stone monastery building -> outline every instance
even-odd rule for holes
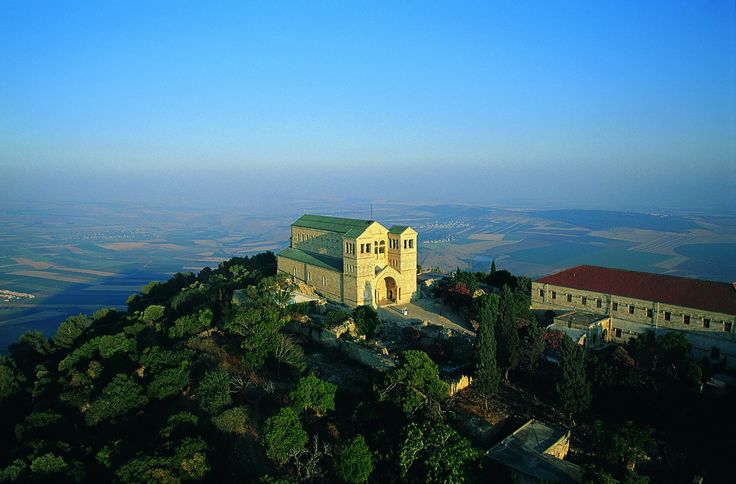
[[[303,215],[291,225],[290,246],[277,254],[278,270],[310,285],[320,294],[328,299],[352,307],[363,305],[379,306],[409,303],[416,290],[417,264],[417,232],[406,226],[392,226],[389,230],[374,220],[361,220],[315,215]]]
[[[583,310],[610,316],[612,320],[612,333],[605,338],[615,341],[625,341],[648,330],[652,330],[656,333],[672,330],[682,331],[691,345],[693,354],[697,359],[706,356],[715,362],[724,360],[728,366],[736,366],[736,284],[686,278],[673,276],[582,265],[561,271],[538,279],[532,283],[532,308],[537,309],[551,309],[556,311]]]

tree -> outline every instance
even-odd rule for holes
[[[402,408],[405,414],[410,415],[423,408],[433,415],[439,415],[441,411],[441,404],[448,396],[449,386],[440,379],[437,366],[424,351],[414,350],[407,350],[402,353],[399,366],[389,373],[384,380],[384,386],[379,393],[380,399],[390,399]]]
[[[245,351],[242,358],[245,363],[254,369],[262,368],[269,356],[273,355],[281,340],[280,331],[289,318],[285,308],[290,295],[290,284],[283,278],[274,277],[261,280],[256,286],[248,286],[244,291],[242,308],[235,312],[225,328],[231,333],[242,337],[240,345]]]
[[[318,416],[324,415],[328,411],[335,409],[334,399],[337,386],[333,384],[320,379],[311,372],[308,376],[301,378],[296,387],[290,394],[295,409],[302,410],[312,409]]]
[[[488,399],[497,393],[500,378],[500,374],[497,367],[496,354],[496,343],[493,325],[493,305],[494,300],[489,296],[483,296],[477,299],[487,299],[489,302],[483,302],[478,305],[478,311],[479,327],[475,342],[474,358],[475,368],[475,376],[473,382],[474,389],[483,397],[486,410],[488,406]],[[496,295],[495,300],[498,299]]]
[[[346,482],[357,484],[367,481],[373,469],[373,459],[372,454],[362,435],[358,435],[351,440],[342,450],[334,462],[334,469],[339,478]]]
[[[113,419],[124,415],[146,404],[148,400],[140,386],[128,376],[123,374],[116,374],[109,384],[105,386],[100,397],[91,403],[85,416],[85,420],[88,425],[93,426],[104,420]]]
[[[79,314],[75,316],[70,316],[60,324],[55,335],[52,338],[53,343],[58,347],[65,348],[71,348],[74,342],[93,321],[83,314]]]
[[[491,264],[490,273],[492,275],[496,273],[496,266],[495,259],[493,259]]]
[[[232,399],[230,393],[230,377],[224,370],[216,369],[205,374],[201,381],[197,390],[197,396],[201,407],[207,412],[211,414],[217,413],[232,403]]]
[[[534,374],[539,363],[543,355],[545,347],[544,332],[543,328],[531,321],[528,326],[526,335],[522,338],[520,348],[520,368],[530,374]]]
[[[18,370],[13,359],[0,355],[0,401],[15,393],[21,389],[21,385],[26,379]]]
[[[468,440],[461,436],[449,426],[443,423],[425,422],[421,426],[411,422],[405,432],[405,437],[399,452],[399,465],[401,478],[406,478],[410,475],[416,477],[419,482],[461,482],[465,474],[464,469],[465,465],[479,457],[480,453],[472,447]]]
[[[176,319],[173,326],[168,330],[169,336],[173,339],[180,338],[187,336],[195,335],[209,328],[213,320],[213,313],[211,309],[207,308],[198,311],[197,314],[191,314],[182,316]]]
[[[514,308],[514,297],[508,286],[504,286],[499,306],[499,315],[495,327],[497,346],[497,357],[498,365],[504,373],[504,379],[507,380],[509,370],[514,368],[518,365],[519,351],[519,338],[516,323],[516,316]]]
[[[647,427],[641,427],[628,420],[615,425],[605,426],[601,420],[594,421],[592,436],[596,446],[595,454],[609,465],[616,467],[620,470],[634,471],[637,464],[650,458],[656,448],[656,442],[653,437],[653,430]]]
[[[380,321],[377,312],[370,306],[363,305],[355,308],[352,313],[353,318],[358,333],[368,337],[372,337],[376,327]]]
[[[235,407],[226,410],[217,416],[212,417],[212,422],[217,428],[223,432],[236,434],[237,435],[244,435],[248,430],[248,414],[245,407]]]
[[[183,361],[178,368],[168,368],[154,375],[153,380],[148,384],[147,392],[150,397],[160,399],[180,394],[181,390],[189,383],[189,362]]]
[[[164,317],[165,307],[160,305],[150,305],[143,311],[142,319],[148,323],[152,323],[160,321]]]
[[[33,459],[30,466],[31,471],[34,473],[40,474],[46,477],[50,475],[62,472],[67,469],[68,465],[62,457],[50,453],[46,453]]]
[[[266,451],[269,458],[282,465],[301,451],[306,446],[308,439],[307,433],[303,428],[298,415],[294,409],[290,407],[283,407],[277,414],[271,417],[266,421],[264,435],[266,446]]]
[[[285,364],[300,372],[303,371],[306,366],[304,360],[304,351],[297,341],[289,335],[281,334],[279,343],[274,351],[274,357],[278,364],[278,370],[280,374],[281,365]]]
[[[572,415],[586,410],[590,405],[592,398],[591,385],[588,381],[586,374],[585,355],[583,347],[575,343],[570,338],[566,337],[561,340],[559,364],[561,375],[559,381],[556,386],[556,392],[563,410]]]

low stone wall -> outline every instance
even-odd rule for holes
[[[386,372],[396,366],[396,360],[378,347],[370,347],[361,342],[338,338],[335,332],[327,329],[318,327],[314,325],[292,322],[286,328],[291,332],[300,335],[326,348],[336,351],[350,359],[370,368],[380,372]]]

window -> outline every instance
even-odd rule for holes
[[[366,253],[371,253],[371,245],[372,244],[368,243],[366,245],[365,243],[366,249]]]
[[[404,249],[407,249],[407,240],[404,240],[403,242]]]
[[[311,271],[308,271],[307,274],[307,281],[310,282],[311,282],[312,279],[311,275]]]
[[[409,248],[413,248],[413,239],[409,239],[408,243],[409,247]]]
[[[567,294],[567,302],[570,303],[572,302],[572,296],[571,294]]]
[[[587,305],[587,297],[583,296],[582,299],[582,305]]]
[[[551,294],[551,296],[553,300],[556,299],[556,291],[552,291]]]
[[[709,318],[704,318],[703,321],[703,328],[710,328],[710,322],[711,322]]]
[[[597,308],[601,308],[602,307],[602,303],[601,299],[597,298],[599,299],[596,299],[596,306]]]
[[[327,285],[326,277],[324,275],[321,277],[322,281],[322,285]]]
[[[652,318],[653,316],[653,310],[651,308],[647,308],[646,310],[646,314],[647,318]]]
[[[688,325],[690,324],[690,316],[688,315],[683,315],[683,324]]]
[[[664,312],[664,317],[665,321],[670,321],[671,319],[671,313],[667,311]]]
[[[615,334],[616,338],[621,338],[622,336],[622,330],[620,328],[616,328],[615,330]]]
[[[379,253],[383,254],[384,252],[385,254],[385,241],[381,240],[379,246]]]
[[[544,291],[545,290],[541,289],[539,291],[539,297],[543,299],[544,297]]]
[[[618,311],[618,304],[617,302],[613,302],[612,305],[612,310],[614,311]]]
[[[360,253],[363,254],[365,250],[365,248],[364,244],[361,244],[360,247]]]
[[[635,307],[634,305],[630,305],[629,304],[628,309],[629,314],[633,315],[635,311]]]
[[[731,333],[732,329],[732,323],[730,322],[724,322],[724,331],[730,333]]]
[[[293,277],[294,276],[298,275],[297,274],[297,269],[295,266],[292,270]]]

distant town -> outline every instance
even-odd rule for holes
[[[8,302],[19,299],[33,299],[35,296],[32,294],[17,292],[5,289],[0,289],[0,302],[8,303]]]

